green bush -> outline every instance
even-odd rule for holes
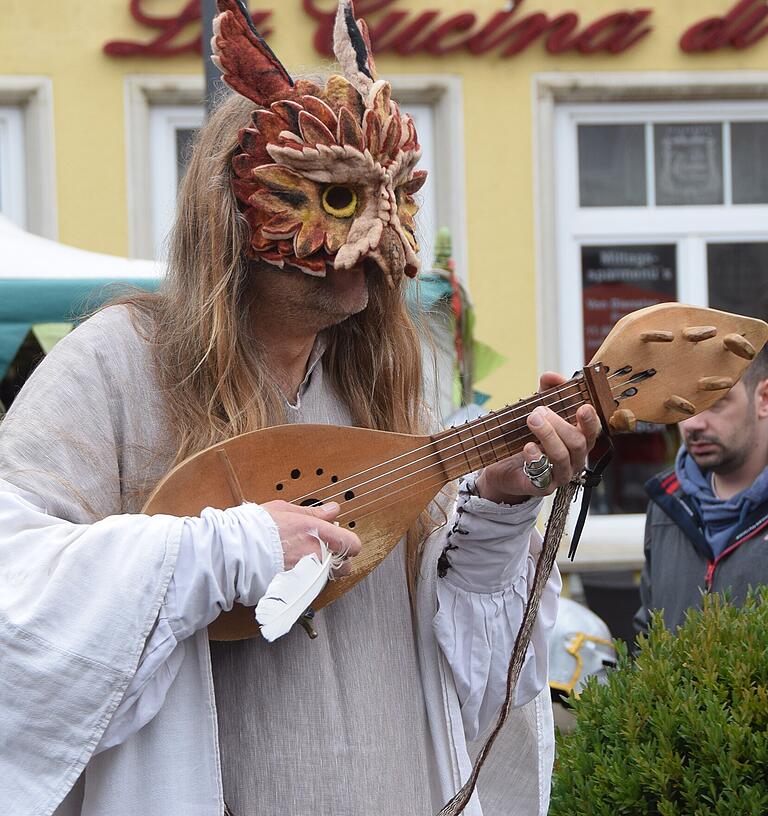
[[[633,816],[766,816],[768,812],[768,587],[750,595],[741,610],[716,595],[704,597],[703,611],[691,611],[676,636],[664,628],[660,615],[654,615],[649,632],[634,662],[628,659],[625,648],[620,648],[619,664],[604,686],[591,680],[578,699],[571,699],[577,724],[570,736],[559,735],[550,816],[593,816],[629,814]]]

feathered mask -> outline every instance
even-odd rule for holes
[[[286,264],[312,275],[325,276],[328,267],[346,271],[371,258],[394,287],[404,275],[415,277],[419,266],[413,218],[418,209],[413,197],[427,179],[425,171],[413,171],[421,154],[412,118],[399,112],[388,82],[377,79],[366,24],[355,19],[351,0],[340,0],[334,28],[334,51],[344,75],[331,75],[323,87],[304,79],[294,81],[255,28],[242,0],[218,0],[219,15],[214,19],[213,59],[228,86],[261,107],[253,112],[252,125],[239,132],[239,151],[234,157],[234,191],[251,228],[250,255],[282,268]]]

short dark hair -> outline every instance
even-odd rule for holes
[[[758,383],[768,378],[768,344],[766,344],[756,356],[744,373],[742,377],[742,381],[748,393],[753,394]]]

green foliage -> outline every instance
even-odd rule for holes
[[[577,723],[572,735],[558,735],[558,755],[554,776],[550,816],[719,816],[765,816],[768,812],[768,587],[750,595],[740,610],[716,594],[704,598],[703,611],[691,611],[676,636],[664,628],[660,613],[655,616],[635,662],[630,661],[624,648],[620,647],[619,665],[604,686],[592,679],[579,698],[571,700]]]

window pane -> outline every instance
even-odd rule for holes
[[[579,182],[580,202],[581,207],[610,206],[644,206],[646,202],[646,175],[644,125],[578,125]]]
[[[630,312],[640,308],[676,299],[677,256],[675,243],[654,245],[582,246],[582,281],[585,360],[590,360],[616,321]],[[591,508],[593,513],[644,513],[648,501],[643,485],[653,475],[671,463],[677,445],[676,428],[646,423],[638,423],[637,433],[614,437],[614,457],[593,497]]]
[[[416,196],[419,208],[416,218],[416,235],[420,250],[419,254],[422,268],[427,270],[432,267],[434,259],[434,245],[438,226],[437,197],[439,193],[439,180],[436,172],[435,109],[433,105],[412,103],[401,108],[412,116],[416,127],[422,152],[421,158],[418,164],[418,169],[428,171],[427,181]],[[467,274],[462,270],[461,276]]]
[[[26,224],[26,191],[25,168],[25,150],[23,117],[20,106],[0,106],[0,212],[7,218],[23,228]]]
[[[714,205],[723,203],[722,146],[722,123],[688,123],[684,124],[658,124],[654,125],[656,198],[657,205]]]
[[[191,153],[194,139],[198,131],[198,128],[177,128],[175,132],[176,142],[177,178],[177,186],[180,184],[184,176]]]
[[[747,243],[711,243],[707,245],[707,262],[709,301],[709,307],[768,320],[768,242],[749,242]]]
[[[733,203],[740,204],[768,203],[768,122],[733,122],[731,126],[731,141],[733,192]]]

